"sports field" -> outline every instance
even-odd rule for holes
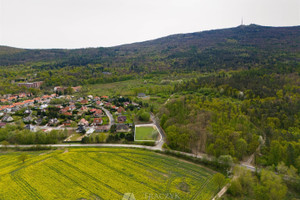
[[[19,152],[0,153],[0,199],[96,199],[121,200],[125,194],[132,193],[136,200],[148,199],[165,195],[172,195],[181,199],[210,199],[218,188],[211,180],[213,172],[198,165],[144,150],[120,148],[70,148],[68,149],[56,150],[40,152],[27,152],[29,158],[23,163],[17,159],[21,153]]]
[[[139,126],[141,127],[136,126],[135,129],[135,139],[136,141],[140,140],[144,140],[155,141],[158,135],[158,133],[157,129],[152,126]]]

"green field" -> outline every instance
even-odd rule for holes
[[[87,90],[87,94],[96,94],[100,96],[104,95],[108,95],[109,96],[118,94],[119,95],[135,95],[133,91],[134,88],[140,87],[144,85],[143,80],[139,79],[134,79],[136,80],[130,80],[117,82],[102,84],[98,84],[90,85],[86,88],[85,89]]]
[[[151,126],[147,126],[143,127],[143,126],[141,127],[135,127],[135,140],[149,140],[151,141],[156,140],[158,133],[156,129]]]
[[[70,148],[67,150],[56,150],[40,152],[27,152],[29,157],[24,164],[18,160],[20,152],[9,152],[5,153],[1,152],[0,161],[0,199],[98,199],[121,200],[125,193],[133,193],[137,200],[148,199],[147,195],[168,194],[177,195],[182,199],[209,199],[217,192],[218,188],[212,181],[212,175],[215,173],[198,165],[144,150],[119,148]]]

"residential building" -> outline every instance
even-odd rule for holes
[[[118,120],[119,123],[124,123],[126,120],[126,116],[118,116],[117,120]]]
[[[97,126],[101,125],[103,122],[102,118],[94,118],[93,121],[92,125]]]
[[[121,125],[117,125],[116,128],[116,132],[129,132],[130,130],[129,126],[127,125],[119,124]]]
[[[78,125],[81,126],[88,126],[89,124],[89,122],[83,118],[79,121]]]
[[[108,132],[110,129],[111,128],[107,125],[102,125],[104,126],[100,126],[96,127],[95,133],[96,132]]]
[[[24,86],[28,88],[40,88],[41,84],[42,86],[43,81],[37,81],[39,82],[35,82],[29,83],[30,82],[22,83],[18,83],[18,86]]]

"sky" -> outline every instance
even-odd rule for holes
[[[206,30],[235,27],[241,24],[241,19],[247,25],[252,23],[261,25],[272,26],[291,26],[300,25],[300,0],[0,0],[0,45],[12,46],[22,48],[69,48],[106,47],[154,39],[172,34],[196,32]]]

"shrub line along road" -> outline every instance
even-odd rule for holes
[[[165,149],[163,149],[163,145],[165,141],[166,136],[164,132],[153,113],[151,113],[151,119],[156,126],[158,130],[161,137],[161,138],[156,144],[156,146],[137,145],[135,144],[49,144],[41,145],[41,146],[62,147],[118,147],[135,148],[139,148],[151,150],[155,151],[156,150],[161,151],[165,151]],[[191,157],[202,158],[205,156],[209,159],[209,157],[205,154],[197,155],[190,153],[182,152],[174,150],[168,150],[174,153],[177,153]],[[107,109],[103,108],[102,108],[106,113],[110,120],[110,126],[115,123],[112,115],[111,114]],[[247,163],[242,163],[239,165],[245,167],[253,172],[257,169],[255,167]],[[33,147],[37,145],[35,144],[31,144],[33,145],[18,145],[18,147]],[[15,145],[5,145],[5,147],[13,148],[17,146]],[[4,145],[0,145],[0,147],[4,147]]]

